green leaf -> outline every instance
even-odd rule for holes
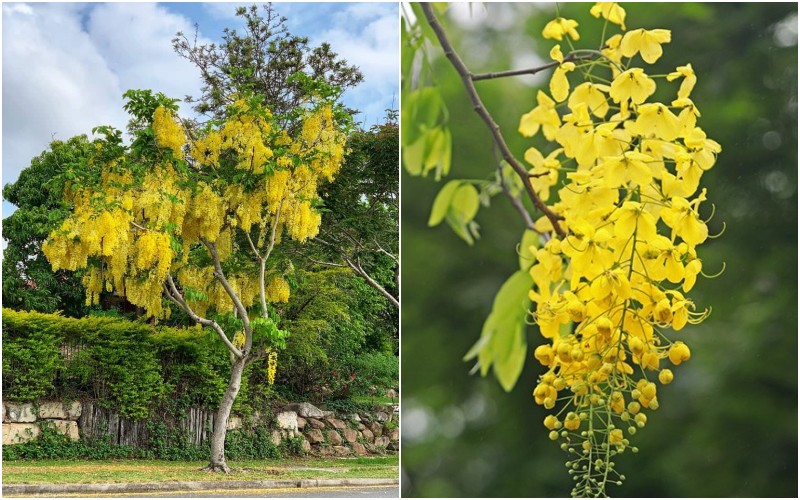
[[[451,209],[446,216],[446,220],[448,224],[458,236],[468,243],[470,246],[474,244],[474,239],[468,230],[467,225],[457,217]]]
[[[450,204],[451,210],[460,221],[466,223],[472,220],[477,213],[480,205],[480,200],[478,190],[471,184],[464,183],[458,188],[453,195]]]
[[[404,165],[409,174],[416,176],[423,174],[423,164],[427,140],[426,136],[424,135],[418,138],[414,143],[403,146],[402,157]]]
[[[530,230],[525,230],[521,239],[518,250],[520,269],[523,271],[528,271],[536,261],[535,254],[531,252],[531,246],[538,250],[539,246],[539,234]]]
[[[523,369],[527,351],[527,344],[525,336],[527,315],[530,304],[528,293],[533,283],[529,272],[520,270],[515,272],[502,286],[495,297],[492,310],[484,323],[480,339],[472,347],[464,357],[464,362],[477,357],[482,376],[486,375],[493,366],[495,375],[504,390],[509,391],[513,388]]]
[[[524,337],[525,323],[518,323],[514,332],[512,348],[506,357],[502,359],[495,358],[494,369],[494,373],[500,384],[506,392],[511,392],[523,369],[527,351],[527,345]]]
[[[434,201],[428,223],[429,228],[435,226],[442,222],[449,211],[451,202],[456,191],[461,184],[461,181],[457,180],[453,180],[444,185],[437,195]]]

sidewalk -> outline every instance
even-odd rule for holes
[[[3,485],[2,490],[3,496],[21,496],[78,493],[94,494],[101,493],[140,493],[197,490],[279,489],[296,488],[341,487],[364,486],[392,486],[399,485],[399,479],[385,478],[342,478],[340,479],[303,479],[257,480],[203,481],[177,481],[130,483],[53,484],[44,483],[36,484],[21,484]]]

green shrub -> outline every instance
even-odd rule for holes
[[[52,392],[57,373],[63,366],[63,360],[60,353],[58,337],[48,329],[39,329],[31,331],[29,336],[19,337],[15,336],[12,327],[7,327],[4,314],[2,339],[3,343],[2,368],[3,372],[3,389],[4,397],[9,400],[23,402],[31,402]]]
[[[237,429],[229,430],[226,435],[225,453],[227,458],[231,460],[258,459],[276,459],[281,458],[280,449],[271,441],[271,429],[262,425],[260,425],[251,430]]]

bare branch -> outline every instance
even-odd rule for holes
[[[162,284],[167,297],[182,309],[196,322],[202,325],[210,327],[215,331],[232,354],[239,358],[243,357],[243,353],[232,344],[219,324],[214,321],[198,316],[184,299],[177,288],[171,275],[167,275],[167,279],[169,286]]]
[[[534,75],[545,70],[553,68],[560,65],[559,61],[555,61],[536,67],[516,70],[512,70],[497,72],[493,72],[477,74],[472,74],[471,77],[472,81],[477,81],[525,75]],[[592,59],[595,57],[590,55],[579,56],[574,53],[569,53],[563,60],[563,62],[577,61],[587,59]]]
[[[520,213],[526,225],[527,229],[537,232],[529,212],[520,199],[512,194],[510,189],[506,182],[502,163],[497,151],[497,146],[493,144],[493,155],[494,155],[497,168],[497,174],[498,180],[504,194],[509,200],[514,208]]]
[[[350,267],[344,264],[339,264],[335,263],[316,260],[312,258],[308,258],[312,263],[333,267]]]
[[[423,3],[421,5],[428,23],[436,35],[444,51],[445,55],[459,75],[476,112],[484,121],[503,157],[507,161],[522,180],[527,193],[536,208],[542,212],[550,221],[556,233],[561,237],[566,236],[558,221],[564,218],[552,212],[541,200],[533,189],[527,177],[527,171],[512,154],[504,139],[499,127],[483,103],[476,89],[473,81],[474,77],[454,49],[432,9],[431,4]]]
[[[266,263],[274,247],[275,243],[281,208],[282,208],[283,200],[280,201],[271,229],[270,242],[265,254],[263,257],[259,255],[259,265],[260,279],[259,283],[260,301],[262,312],[262,317],[268,317],[268,310],[266,301],[265,280]],[[258,253],[253,245],[253,248],[258,256]]]
[[[360,263],[356,264],[348,257],[344,256],[345,261],[351,269],[352,269],[389,300],[393,306],[399,309],[400,305],[399,300],[386,290],[379,284],[361,267]]]
[[[244,232],[246,236],[251,249],[254,254],[257,260],[261,261],[261,257],[255,246],[255,245],[250,236],[249,231],[242,231]]]
[[[215,244],[201,237],[202,243],[206,246],[210,253],[214,262],[214,276],[218,279],[233,302],[237,312],[244,325],[246,339],[244,352],[248,352],[252,343],[252,329],[247,312],[240,299],[229,283],[222,269],[221,262]]]
[[[379,252],[380,252],[384,254],[390,258],[396,263],[399,263],[399,259],[393,254],[387,251],[378,243],[377,239],[373,238],[373,242],[374,242]]]

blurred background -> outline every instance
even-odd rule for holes
[[[714,307],[710,318],[681,332],[692,349],[692,360],[675,371],[675,382],[659,390],[660,408],[634,440],[641,452],[619,456],[618,469],[629,478],[622,487],[609,486],[609,495],[637,497],[793,497],[797,496],[797,376],[798,372],[797,277],[797,4],[742,3],[732,4],[625,4],[628,28],[670,28],[673,38],[651,73],[666,73],[690,61],[700,80],[691,96],[703,114],[697,123],[724,148],[715,167],[702,178],[709,191],[706,216],[714,203],[717,211],[708,228],[713,235],[727,223],[724,235],[699,247],[705,271],[713,274],[726,262],[726,272],[716,279],[700,279],[691,296],[699,308]],[[518,268],[516,250],[524,225],[505,198],[497,197],[477,215],[482,237],[470,248],[444,224],[430,230],[426,224],[434,197],[443,184],[403,173],[402,184],[402,496],[529,497],[568,495],[573,485],[564,466],[568,456],[549,440],[542,422],[546,411],[535,405],[531,393],[541,369],[531,355],[513,392],[505,393],[491,374],[485,379],[467,374],[472,366],[460,360],[477,339],[500,284]],[[540,43],[542,27],[555,16],[555,4],[492,4],[451,6],[441,19],[457,50],[473,73],[530,67],[545,61],[552,42]],[[470,105],[454,70],[436,49],[434,64],[437,81],[449,109],[454,144],[451,178],[490,178],[495,166],[489,134]],[[549,75],[478,82],[478,89],[519,159],[530,143],[515,132],[521,115],[535,106],[536,89],[548,83]],[[561,3],[560,15],[578,20],[582,47],[597,45],[604,24],[589,15],[590,4]],[[542,340],[537,331],[528,328],[530,353]]]

